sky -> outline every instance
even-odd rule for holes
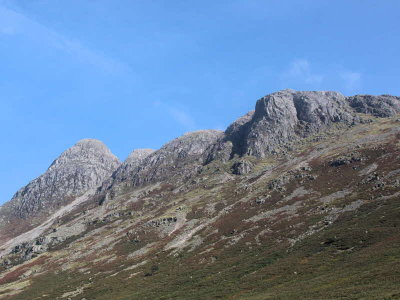
[[[288,88],[300,90],[336,90],[346,95],[361,94],[400,94],[400,0],[220,0],[216,1],[156,0],[137,1],[133,0],[0,0],[0,204],[9,200],[18,189],[44,172],[55,158],[82,138],[99,138],[123,161],[134,148],[160,148],[164,143],[189,131],[204,129],[224,129],[233,121],[253,108],[257,99],[269,93]]]

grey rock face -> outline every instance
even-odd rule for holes
[[[209,149],[205,163],[209,163],[212,161],[217,160],[225,162],[232,158],[234,153],[239,153],[243,147],[245,139],[245,134],[252,119],[254,115],[254,111],[250,111],[245,115],[241,117],[235,121],[228,127],[224,133],[223,137],[221,138],[213,145]]]
[[[108,192],[106,199],[113,198],[115,193],[122,189],[120,185],[133,187],[160,181],[174,177],[175,175],[179,175],[179,179],[183,180],[193,174],[203,165],[206,160],[207,154],[207,150],[215,144],[218,139],[222,138],[224,132],[215,130],[203,130],[201,131],[191,132],[171,141],[158,150],[151,153],[139,160],[134,159],[135,163],[129,169],[129,179],[125,180],[121,180],[117,173],[126,173],[120,170],[124,168],[125,163],[117,170],[113,176],[114,178],[107,188]]]
[[[128,157],[116,170],[108,179],[103,182],[102,186],[98,189],[97,193],[99,194],[104,193],[110,190],[114,187],[125,181],[129,181],[134,176],[137,171],[138,166],[142,163],[145,158],[156,150],[150,149],[137,149],[132,151]]]
[[[232,173],[238,175],[243,175],[247,174],[251,172],[253,168],[253,164],[251,162],[244,160],[236,162],[232,165]]]
[[[250,111],[245,115],[241,117],[230,125],[225,132],[226,140],[231,141],[232,145],[232,153],[241,153],[242,149],[245,147],[246,139],[250,127],[256,111]]]
[[[116,179],[117,180],[122,181],[133,176],[137,168],[142,162],[145,158],[154,152],[156,150],[150,149],[137,149],[131,152],[131,153],[128,157],[123,163],[115,172],[112,177]]]
[[[178,171],[183,175],[190,173],[199,166],[203,164],[206,158],[205,153],[217,140],[223,136],[223,132],[215,130],[203,130],[201,131],[191,132],[171,141],[158,150],[148,156],[138,168],[138,173],[134,176],[133,181],[135,185],[140,185],[140,184],[166,178]]]
[[[376,96],[366,95],[355,95],[357,96],[348,97],[347,100],[352,108],[354,108],[357,112],[362,113],[369,114],[373,115],[377,117],[390,117],[396,115],[394,114],[400,113],[400,97],[393,96],[387,95]]]
[[[252,119],[254,115],[255,111],[254,110],[249,112],[235,121],[226,129],[225,134],[230,136],[234,135],[238,135],[243,130],[243,126],[246,126]]]
[[[92,139],[84,139],[79,142],[64,152],[55,160],[44,174],[30,182],[28,185],[22,188],[15,194],[11,200],[2,207],[2,211],[7,211],[6,215],[10,217],[25,218],[29,216],[35,215],[40,212],[48,212],[55,208],[64,204],[87,191],[89,189],[100,185],[120,165],[119,161],[102,142]]]
[[[224,141],[229,141],[233,144],[232,149],[231,157],[236,154],[240,156],[247,155],[252,155],[258,157],[263,157],[269,153],[274,153],[280,150],[281,146],[295,139],[307,136],[329,127],[334,123],[339,123],[350,124],[355,121],[355,117],[344,96],[336,92],[302,92],[290,90],[284,90],[266,96],[257,101],[254,114],[250,113],[241,118],[228,127]]]
[[[124,165],[129,165],[131,166],[136,164],[142,160],[155,151],[154,149],[137,149],[133,151],[132,151],[126,160],[125,159]]]

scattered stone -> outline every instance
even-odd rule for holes
[[[244,160],[243,161],[235,162],[232,167],[232,173],[236,175],[243,175],[247,174],[251,172],[253,168],[253,164],[251,162]]]
[[[359,162],[363,160],[362,156],[358,153],[356,152],[355,152],[348,154],[339,156],[329,161],[329,165],[333,167],[338,167],[343,165],[347,165],[355,162]]]
[[[264,199],[256,199],[255,202],[257,204],[264,204],[266,200]]]
[[[146,223],[147,226],[153,227],[168,226],[172,224],[177,222],[177,217],[167,217],[169,218],[165,218],[154,220],[152,220]]]

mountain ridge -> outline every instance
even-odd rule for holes
[[[306,298],[320,298],[324,295],[312,288],[307,292],[307,260],[318,275],[311,280],[320,280],[326,294],[332,298],[344,296],[346,291],[331,283],[337,289],[330,289],[319,255],[334,269],[343,269],[346,276],[351,276],[342,265],[347,255],[374,272],[369,256],[359,257],[363,251],[378,251],[381,266],[392,266],[392,262],[385,259],[384,250],[370,250],[384,241],[394,257],[400,256],[395,249],[400,237],[395,231],[398,221],[395,208],[400,200],[399,156],[400,132],[400,97],[385,95],[378,96],[360,95],[346,97],[336,92],[303,92],[284,90],[265,96],[257,101],[255,109],[233,122],[225,131],[207,130],[188,133],[167,143],[158,150],[137,149],[123,163],[117,162],[101,182],[92,185],[81,198],[66,202],[66,206],[52,214],[39,230],[21,238],[17,237],[0,250],[3,256],[0,260],[0,299],[3,285],[17,293],[15,299],[30,299],[39,285],[49,294],[44,299],[66,296],[76,299],[105,299],[111,295],[117,299],[186,299],[190,289],[197,288],[198,294],[190,294],[192,299],[232,298],[249,299],[253,297],[270,298],[268,291],[276,291],[280,285],[282,295],[302,295]],[[376,295],[382,295],[377,281],[371,280]],[[396,279],[386,290],[396,294]],[[44,287],[41,280],[53,282],[54,288]],[[33,264],[38,271],[23,276]],[[366,276],[361,270],[348,268],[353,272]],[[381,214],[388,216],[384,223],[379,222]],[[272,286],[261,284],[266,277]],[[192,275],[198,283],[186,281]],[[290,290],[297,285],[303,286],[300,290]],[[71,285],[76,285],[79,291],[75,293]],[[354,295],[361,295],[360,290],[354,290]],[[101,292],[106,285],[108,293]],[[179,284],[182,291],[174,289]],[[20,288],[21,283],[28,286]]]
[[[171,167],[174,163],[174,159],[180,161],[185,154],[179,154],[169,162],[164,161],[166,153],[180,151],[179,147],[185,147],[192,142],[191,136],[211,134],[206,148],[200,150],[205,153],[199,166],[207,164],[215,160],[230,161],[236,156],[254,156],[260,158],[289,150],[287,146],[292,141],[331,127],[334,123],[346,126],[352,125],[363,121],[355,114],[360,112],[378,117],[389,117],[400,112],[400,97],[385,95],[374,96],[370,95],[357,95],[347,97],[337,92],[331,91],[297,91],[290,89],[286,89],[268,95],[257,100],[254,111],[249,112],[236,120],[223,132],[214,130],[201,130],[193,132],[188,132],[166,144],[158,150],[139,150],[140,155],[132,159],[133,151],[122,164],[101,141],[89,138],[80,140],[73,146],[65,151],[51,164],[46,172],[18,191],[9,202],[5,203],[3,210],[20,198],[19,195],[26,194],[29,185],[33,185],[59,164],[62,166],[66,160],[73,160],[75,153],[66,153],[80,149],[77,153],[84,156],[75,158],[86,163],[96,157],[88,155],[95,153],[100,157],[104,156],[112,161],[108,171],[100,176],[91,187],[99,186],[98,193],[102,194],[106,190],[112,189],[113,181],[121,182],[132,181],[127,185],[138,186],[156,180],[161,180],[166,177],[158,173],[163,171],[158,169],[160,163]],[[29,206],[33,200],[22,201],[22,207],[13,211],[21,211],[24,204]],[[116,192],[112,191],[103,196],[101,203]],[[110,161],[100,159],[97,163],[100,168],[102,163],[110,164]],[[164,173],[172,172],[174,168],[167,167]],[[30,210],[38,209],[39,204],[32,205]],[[83,194],[90,186],[79,189]],[[156,164],[152,171],[147,166]],[[247,173],[251,168],[247,162]],[[83,149],[90,149],[86,153]],[[179,146],[173,143],[180,143]]]

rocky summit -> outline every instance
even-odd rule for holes
[[[19,190],[8,203],[1,207],[0,212],[0,231],[2,235],[0,241],[4,242],[11,231],[13,234],[20,233],[33,226],[28,226],[24,223],[32,223],[38,225],[51,213],[70,202],[75,198],[96,187],[109,177],[112,173],[120,164],[118,158],[112,154],[110,150],[100,141],[93,139],[83,139],[64,152],[53,162],[45,173],[32,181],[27,185]],[[8,225],[12,223],[12,228]]]
[[[122,164],[101,141],[89,139],[82,140],[61,154],[42,175],[18,191],[10,201],[0,207],[0,299],[298,299],[398,299],[400,291],[400,97],[386,95],[359,95],[347,97],[337,92],[283,90],[263,97],[256,102],[255,109],[236,120],[225,131],[205,130],[188,133],[169,142],[159,149],[135,149]]]

